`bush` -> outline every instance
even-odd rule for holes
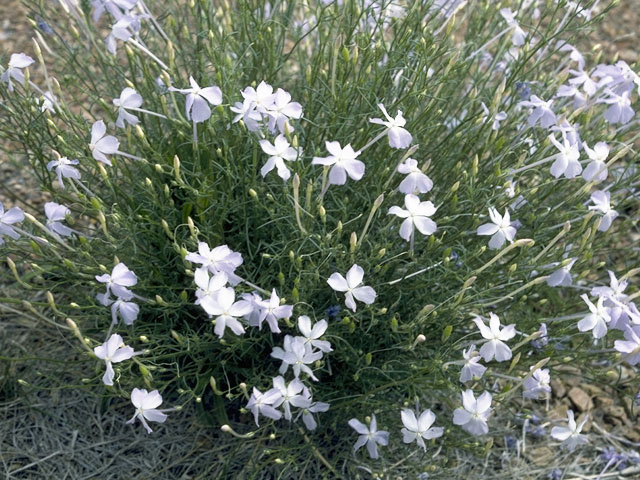
[[[200,0],[146,3],[132,0],[75,3],[63,0],[60,6],[30,5],[37,30],[36,59],[14,54],[3,74],[0,132],[55,201],[47,205],[46,222],[7,208],[0,223],[7,260],[24,298],[2,298],[2,303],[21,305],[77,337],[78,355],[86,359],[84,386],[112,401],[123,420],[130,412],[129,396],[145,428],[171,428],[183,408],[195,404],[206,422],[219,429],[224,449],[214,475],[295,478],[399,474],[446,471],[457,448],[480,454],[491,446],[483,434],[504,435],[509,427],[491,423],[488,407],[512,418],[515,397],[545,398],[549,376],[571,363],[597,379],[611,378],[621,366],[612,347],[629,354],[620,340],[640,319],[632,300],[619,289],[589,291],[608,268],[632,279],[638,259],[628,253],[628,237],[635,229],[638,204],[632,111],[639,79],[626,63],[599,64],[599,58],[584,58],[570,43],[591,23],[591,3],[398,2],[216,2]],[[416,435],[405,430],[418,421],[402,408],[436,414],[431,431],[425,413]],[[442,454],[433,460],[420,456],[405,462],[421,446]],[[594,302],[590,317],[577,293],[585,291]],[[367,433],[372,418],[388,435]],[[290,384],[286,399],[280,393],[278,375]],[[351,451],[355,441],[367,444],[369,454]],[[46,302],[32,299],[36,291],[46,291]],[[115,370],[105,376],[105,359]],[[515,403],[525,416],[530,406]]]

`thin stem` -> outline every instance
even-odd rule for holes
[[[163,69],[168,71],[169,67],[157,57],[152,53],[144,46],[133,38],[129,38],[128,41],[130,43],[139,49],[157,63]]]
[[[147,114],[150,115],[165,119],[168,119],[165,115],[144,109],[133,107],[127,107],[126,110],[129,110]]]

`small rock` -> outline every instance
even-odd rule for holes
[[[536,465],[540,466],[544,466],[548,465],[550,461],[552,461],[554,457],[554,453],[550,448],[546,447],[538,447],[531,449],[527,449],[527,457]]]
[[[638,53],[631,49],[627,49],[620,51],[619,58],[629,63],[634,63],[638,61]]]
[[[573,387],[568,393],[569,398],[575,407],[581,412],[589,411],[594,407],[593,402],[590,397],[585,391],[578,387]]]
[[[550,380],[550,385],[552,389],[554,396],[558,398],[562,398],[566,395],[567,391],[563,383],[555,379]]]

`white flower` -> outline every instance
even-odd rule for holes
[[[211,249],[206,242],[198,242],[198,253],[191,252],[186,255],[185,259],[190,262],[200,264],[202,268],[208,269],[210,273],[215,274],[223,272],[227,275],[231,284],[234,285],[240,281],[238,277],[234,275],[235,269],[241,265],[243,261],[241,254],[233,251],[226,245],[222,245]]]
[[[109,166],[113,166],[107,155],[118,153],[119,146],[119,142],[116,137],[110,135],[106,135],[106,127],[103,120],[99,120],[92,125],[91,134],[91,138],[89,148],[94,158],[95,159]]]
[[[260,414],[274,420],[278,420],[282,417],[282,413],[275,409],[273,405],[281,400],[281,394],[279,390],[275,388],[270,389],[263,394],[257,388],[253,387],[253,392],[246,407],[248,409],[252,411],[257,426],[259,426],[258,418]]]
[[[66,221],[66,217],[71,215],[70,211],[66,206],[53,202],[47,202],[44,206],[47,219],[46,225],[49,230],[55,234],[63,236],[71,236],[73,232],[72,229],[65,225],[61,222]]]
[[[222,104],[222,93],[219,87],[215,86],[200,88],[194,78],[190,76],[189,81],[192,88],[182,89],[177,89],[173,87],[168,88],[171,91],[175,91],[186,95],[185,111],[187,120],[191,120],[195,123],[200,123],[208,120],[211,116],[211,109],[209,105],[216,106]]]
[[[572,286],[572,276],[570,272],[577,259],[574,258],[569,261],[570,262],[554,272],[547,278],[546,282],[549,286],[553,287],[562,286]]]
[[[329,184],[338,185],[345,185],[347,176],[356,181],[360,180],[363,176],[365,172],[365,164],[361,161],[355,159],[360,155],[360,151],[354,151],[350,144],[346,145],[343,149],[337,141],[331,142],[327,140],[326,145],[327,150],[331,155],[327,157],[314,157],[312,161],[312,165],[317,165],[332,166],[329,175]]]
[[[397,170],[398,172],[406,175],[406,176],[398,187],[399,191],[406,194],[427,193],[433,188],[433,183],[431,179],[418,168],[418,163],[415,159],[407,158],[405,162],[398,165]]]
[[[519,102],[519,105],[532,108],[533,109],[528,118],[528,122],[531,127],[535,126],[539,121],[542,128],[548,128],[557,123],[555,114],[551,108],[553,101],[545,101],[535,95],[531,95],[530,100]]]
[[[117,99],[113,99],[113,104],[118,107],[118,117],[115,125],[120,128],[125,128],[125,122],[133,126],[137,125],[140,122],[137,116],[128,112],[127,109],[132,108],[137,109],[142,105],[143,101],[142,96],[133,89],[127,86],[121,93],[120,97]]]
[[[297,378],[294,379],[287,385],[282,375],[277,377],[273,378],[273,385],[280,393],[280,398],[272,404],[276,408],[282,406],[284,409],[284,415],[285,419],[291,421],[292,419],[291,406],[299,408],[308,408],[311,404],[310,400],[301,394],[305,385]]]
[[[54,95],[51,91],[47,91],[41,96],[42,101],[40,109],[43,113],[47,109],[52,115],[56,113],[55,110],[55,105],[57,101],[56,97]]]
[[[610,200],[610,191],[602,191],[598,190],[593,192],[590,197],[594,205],[587,207],[591,210],[597,211],[603,214],[598,230],[598,231],[605,232],[610,228],[612,223],[618,217],[618,212],[611,207]]]
[[[215,326],[214,331],[219,338],[224,337],[225,328],[228,327],[237,335],[241,335],[245,333],[244,326],[236,319],[245,315],[251,311],[251,307],[245,302],[235,302],[235,292],[233,288],[232,287],[222,288],[210,295],[205,296],[200,299],[200,304],[205,311],[211,316],[215,316]]]
[[[368,305],[372,304],[375,300],[376,296],[375,290],[369,286],[361,286],[364,274],[364,270],[355,263],[349,270],[346,275],[346,279],[339,273],[333,273],[327,281],[333,290],[340,292],[345,292],[345,305],[354,312],[356,311],[356,305],[355,300],[358,300]]]
[[[523,398],[529,398],[536,399],[540,398],[541,394],[544,396],[551,392],[549,369],[541,369],[537,368],[523,383]]]
[[[631,365],[637,365],[640,361],[640,339],[638,335],[639,331],[637,326],[632,328],[627,324],[624,335],[626,340],[616,340],[613,347],[619,352],[627,354],[624,358],[624,361]]]
[[[401,417],[404,428],[401,429],[404,443],[411,443],[414,441],[426,451],[426,446],[424,439],[429,440],[443,436],[443,427],[431,427],[436,418],[432,411],[428,409],[423,411],[418,418],[412,409],[403,409],[401,412]]]
[[[486,371],[486,367],[485,367],[479,363],[482,357],[475,352],[475,345],[471,345],[468,349],[463,351],[464,364],[462,368],[459,381],[463,383],[475,379],[480,379]]]
[[[550,169],[550,173],[556,178],[557,178],[564,174],[565,177],[569,179],[576,177],[582,172],[582,167],[579,161],[580,153],[579,153],[577,144],[571,144],[568,139],[569,138],[563,136],[563,143],[561,144],[555,139],[554,135],[549,135],[549,139],[560,152],[556,155],[556,159]]]
[[[0,245],[4,244],[3,236],[5,235],[15,239],[19,239],[19,234],[12,225],[23,221],[25,217],[23,211],[18,207],[14,207],[5,212],[3,205],[0,201]]]
[[[94,22],[97,22],[105,11],[108,11],[114,18],[118,18],[130,10],[133,9],[138,2],[138,0],[92,0],[91,3],[94,10],[92,17]]]
[[[261,81],[257,88],[250,87],[246,87],[242,94],[243,98],[247,101],[251,102],[256,111],[262,114],[267,114],[267,111],[272,108],[275,100],[276,94],[273,93],[273,87],[263,81]]]
[[[254,108],[254,102],[249,99],[244,99],[244,102],[237,102],[229,109],[237,114],[232,121],[233,124],[241,120],[244,122],[248,130],[252,132],[256,132],[260,130],[260,126],[258,122],[262,121],[262,115]]]
[[[301,412],[299,416],[301,415],[306,428],[311,431],[315,430],[317,427],[317,423],[313,415],[315,413],[325,412],[329,410],[331,404],[323,402],[313,402],[307,407],[302,407]],[[311,398],[308,395],[307,397],[311,402]]]
[[[477,232],[478,235],[492,235],[488,246],[493,249],[500,249],[507,240],[512,243],[516,233],[516,229],[513,225],[510,219],[510,215],[507,208],[505,209],[505,213],[502,217],[495,208],[489,207],[489,215],[492,223],[484,224],[478,227]]]
[[[164,423],[167,417],[167,415],[156,409],[162,402],[162,398],[157,389],[149,392],[145,389],[134,388],[131,394],[131,402],[136,408],[136,412],[132,418],[125,423],[132,424],[138,417],[148,433],[152,433],[152,429],[148,425],[147,420],[155,422]]]
[[[500,321],[498,316],[491,312],[489,320],[489,327],[487,327],[483,320],[479,317],[475,317],[472,319],[479,329],[481,334],[487,341],[482,346],[479,351],[480,354],[487,363],[494,358],[499,362],[511,359],[512,355],[511,349],[504,343],[515,336],[515,324],[511,324],[500,330]]]
[[[574,417],[574,413],[571,409],[567,411],[568,421],[568,427],[553,427],[551,431],[551,436],[555,439],[563,442],[564,445],[572,451],[574,450],[576,446],[583,444],[588,442],[588,438],[584,435],[580,433],[584,425],[588,419],[588,413],[578,426],[576,423]]]
[[[507,115],[503,110],[495,115],[492,126],[492,130],[498,130],[500,127],[500,122],[504,121],[507,117]],[[483,117],[483,122],[485,123],[489,120],[490,116],[490,112],[487,106],[482,101],[481,106],[484,114]]]
[[[488,426],[487,421],[491,411],[492,395],[486,391],[479,396],[477,401],[471,389],[462,392],[462,398],[463,408],[457,408],[454,412],[453,423],[460,426],[466,431],[473,435],[483,435],[488,433]]]
[[[20,84],[24,84],[25,78],[22,69],[27,68],[36,61],[24,53],[15,53],[11,55],[8,65],[8,68],[4,71],[0,77],[0,80],[8,85],[9,92],[13,92],[14,88],[11,80],[14,79]]]
[[[113,385],[113,381],[115,374],[111,363],[118,363],[131,358],[134,356],[134,349],[125,345],[121,336],[117,334],[112,334],[110,338],[103,344],[94,348],[94,352],[97,357],[105,361],[106,365],[106,372],[103,377],[103,383],[110,386]]]
[[[116,23],[111,27],[111,31],[105,40],[107,51],[114,55],[116,54],[117,42],[116,40],[127,41],[140,31],[141,27],[141,18],[143,17],[133,14],[128,14],[118,17]]]
[[[77,160],[70,160],[66,157],[61,157],[56,160],[49,161],[46,168],[50,171],[55,168],[58,179],[58,183],[62,189],[65,189],[65,186],[63,182],[63,178],[69,178],[79,180],[81,177],[80,172],[74,167],[71,165],[78,165],[79,161]]]
[[[283,134],[279,134],[275,139],[273,144],[267,140],[260,140],[260,145],[262,149],[266,154],[271,155],[267,161],[261,169],[261,173],[263,177],[276,167],[278,175],[286,182],[290,177],[291,173],[284,162],[287,161],[296,161],[302,153],[302,149],[292,147]]]
[[[405,219],[402,223],[399,232],[401,237],[409,242],[414,234],[414,229],[417,228],[420,233],[426,236],[433,234],[436,230],[437,226],[435,222],[428,217],[434,215],[437,209],[432,202],[428,201],[420,202],[419,198],[411,193],[405,196],[405,202],[406,210],[396,206],[392,206],[389,210],[388,214],[392,214]]]
[[[378,432],[375,414],[372,414],[370,423],[368,427],[364,424],[355,418],[349,420],[348,424],[360,435],[354,446],[354,452],[366,444],[369,455],[372,459],[377,459],[379,456],[377,445],[385,446],[388,444],[389,436],[389,432],[380,430]]]
[[[137,318],[140,310],[138,305],[129,301],[133,298],[133,294],[130,291],[128,294],[118,297],[115,301],[109,297],[108,293],[95,295],[103,306],[111,306],[112,318],[112,322],[114,325],[118,323],[118,315],[124,321],[125,325],[132,325]]]
[[[383,125],[387,128],[387,133],[390,147],[403,149],[409,147],[412,141],[412,136],[404,127],[406,123],[406,119],[403,117],[403,113],[399,109],[395,118],[390,117],[383,104],[378,104],[378,105],[386,119],[386,121],[379,118],[373,118],[369,120],[371,123]]]
[[[221,289],[226,286],[228,279],[227,273],[219,272],[211,276],[210,276],[207,268],[197,268],[194,274],[194,281],[198,287],[196,291],[196,298],[195,305],[201,305],[203,298],[212,296]]]
[[[274,287],[272,291],[271,297],[267,300],[260,301],[260,314],[257,327],[261,330],[262,322],[266,321],[273,333],[280,333],[280,330],[278,326],[278,319],[289,318],[292,314],[293,306],[287,305],[280,305],[280,299]]]
[[[526,34],[519,25],[519,24],[515,18],[515,14],[511,10],[507,8],[502,8],[499,13],[504,18],[508,25],[513,31],[512,38],[512,44],[515,46],[522,46],[524,43],[526,38]]]
[[[313,347],[317,348],[321,351],[327,353],[332,351],[330,342],[320,339],[324,334],[328,327],[327,321],[323,319],[315,323],[312,328],[311,319],[307,316],[303,315],[298,318],[298,329],[305,339],[306,343],[311,345]]]
[[[284,341],[284,350],[279,347],[275,347],[270,355],[283,361],[279,370],[280,374],[285,374],[290,365],[296,378],[299,378],[300,373],[304,372],[315,381],[319,381],[309,366],[322,358],[322,351],[313,352],[311,345],[307,343],[305,337],[292,337],[287,335]]]
[[[278,88],[275,94],[272,104],[267,107],[266,114],[269,118],[268,127],[271,132],[274,132],[276,125],[282,134],[295,131],[289,122],[289,119],[301,119],[303,113],[301,104],[297,102],[291,102],[291,95],[283,89]]]
[[[599,339],[603,337],[607,334],[607,325],[611,319],[606,307],[603,306],[604,298],[602,297],[598,298],[596,306],[591,302],[586,294],[582,294],[581,297],[588,306],[590,313],[586,315],[583,319],[578,322],[578,328],[581,332],[592,331],[594,338]]]
[[[605,112],[604,116],[607,121],[612,124],[626,124],[634,117],[635,113],[631,106],[630,91],[625,91],[620,94],[608,89],[607,93],[610,97],[601,99],[597,102],[609,104],[608,108]]]
[[[137,284],[137,278],[135,274],[127,268],[125,264],[121,262],[114,267],[111,274],[104,274],[99,276],[95,276],[96,280],[101,283],[106,283],[108,296],[110,292],[113,292],[116,296],[126,298],[131,298],[131,292],[125,287],[130,287]]]
[[[583,147],[591,161],[584,170],[582,174],[583,178],[587,181],[598,181],[598,182],[606,180],[608,174],[608,170],[605,163],[610,151],[609,146],[604,142],[597,142],[592,150],[587,144],[583,142]]]

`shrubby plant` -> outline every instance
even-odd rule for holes
[[[640,317],[629,282],[637,275],[638,259],[627,252],[638,209],[635,111],[640,79],[627,63],[583,54],[571,43],[593,20],[595,2],[327,1],[282,2],[224,1],[63,0],[29,5],[37,25],[33,56],[18,51],[3,63],[0,130],[11,151],[54,200],[43,213],[24,205],[0,210],[1,248],[14,279],[23,289],[23,298],[1,298],[2,303],[19,305],[56,324],[87,364],[81,388],[102,397],[125,422],[129,401],[147,432],[171,428],[186,407],[195,405],[205,422],[220,430],[221,456],[211,475],[292,478],[380,476],[445,472],[456,448],[481,453],[491,447],[491,435],[506,435],[509,426],[492,422],[492,414],[515,417],[514,404],[524,414],[549,393],[549,382],[566,364],[579,365],[590,378],[616,378],[622,363],[637,364]],[[556,426],[550,436],[574,449],[588,440],[569,410],[569,428]],[[36,291],[46,291],[46,303],[32,300]]]

